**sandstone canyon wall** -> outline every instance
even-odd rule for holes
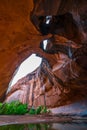
[[[0,101],[10,101],[14,99],[22,101],[23,103],[27,103],[31,106],[45,105],[52,108],[70,104],[77,102],[82,101],[86,102],[87,98],[87,76],[86,78],[87,72],[87,60],[86,62],[87,56],[87,1],[85,0],[78,1],[72,0],[57,0],[43,0],[45,1],[39,0],[24,0],[26,1],[17,0],[13,1],[1,0],[0,3],[0,41],[1,39],[0,46]],[[43,58],[43,61],[40,67],[34,72],[28,75],[19,81],[12,88],[6,96],[6,90],[15,70],[16,70],[22,61],[28,57],[31,53],[35,53],[39,56]],[[46,49],[44,51],[43,44],[43,39],[47,39],[49,42]],[[46,16],[52,16],[50,20],[50,24],[46,26]],[[87,105],[84,107],[87,108]]]

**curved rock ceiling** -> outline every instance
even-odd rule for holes
[[[70,73],[68,67],[69,69],[69,64],[64,68],[54,72],[55,76],[59,77],[64,81],[66,86],[72,85],[71,86],[70,97],[68,97],[69,98],[73,97],[74,95],[72,94],[77,94],[79,99],[81,99],[83,94],[85,99],[86,98],[87,86],[86,78],[87,70],[87,61],[86,63],[87,55],[87,1],[85,0],[66,0],[54,0],[43,0],[45,1],[39,0],[27,0],[23,1],[19,0],[11,1],[13,0],[6,1],[8,0],[1,0],[0,3],[0,41],[1,39],[0,46],[0,101],[4,100],[5,98],[5,94],[8,87],[8,85],[12,77],[14,72],[18,67],[23,60],[27,58],[30,54],[35,53],[47,60],[52,69],[56,70],[56,65],[61,65],[61,61],[63,64],[63,58],[65,61],[67,65],[67,61],[73,61],[71,67],[73,67],[74,72],[75,72],[74,76],[78,76],[77,81],[76,79],[73,83],[74,78],[73,78],[72,83],[70,78],[68,77],[73,77],[73,75],[73,74],[67,77],[67,73]],[[47,46],[46,50],[43,50],[43,42],[44,38],[49,40],[49,44]],[[46,20],[46,16],[53,16],[50,23],[47,27],[44,21]],[[80,93],[78,95],[77,92],[79,89]],[[75,90],[73,89],[74,85],[76,86]],[[53,78],[53,82],[55,82],[55,78]],[[54,75],[51,72],[52,76]],[[69,53],[69,49],[70,47],[70,51]],[[48,72],[50,72],[49,70],[48,68]],[[49,75],[48,73],[45,75]],[[58,61],[59,59],[60,63]],[[69,80],[66,79],[69,78]],[[64,95],[63,98],[64,100]]]

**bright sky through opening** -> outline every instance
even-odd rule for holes
[[[51,19],[52,19],[52,16],[46,16],[46,24],[49,24]]]
[[[48,43],[48,42],[49,41],[45,40],[43,42],[43,47],[45,51]]]
[[[22,63],[19,68],[17,72],[12,81],[10,86],[12,86],[20,79],[28,74],[32,72],[38,67],[40,66],[42,59],[42,58],[36,56],[36,54],[33,54],[29,57],[23,62]]]

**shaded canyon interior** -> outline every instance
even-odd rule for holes
[[[84,105],[84,111],[86,111],[87,105],[87,73],[87,0],[42,0],[27,0],[23,1],[19,0],[12,1],[12,0],[6,1],[8,0],[0,0],[0,41],[1,39],[0,46],[0,101],[4,101],[9,102],[13,100],[19,100],[24,103],[28,103],[29,106],[34,106],[36,107],[40,105],[45,105],[50,108],[58,108],[66,106],[66,108],[75,103],[79,102],[79,106]],[[15,71],[23,61],[33,53],[38,54],[36,55],[43,58],[41,65],[35,70],[35,71],[23,78],[18,81],[6,95],[9,83],[13,76]],[[45,48],[44,40],[48,41]],[[74,105],[72,109],[75,109]]]

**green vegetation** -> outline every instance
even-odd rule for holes
[[[27,104],[23,104],[18,101],[14,101],[10,103],[6,103],[2,104],[0,102],[0,115],[13,115],[11,114],[18,115],[22,115],[28,112],[28,109]]]
[[[35,115],[40,114],[49,113],[49,109],[48,111],[47,108],[44,106],[40,106],[38,107],[36,108],[38,109],[31,108],[29,112],[30,115]]]
[[[0,103],[0,115],[22,115],[27,114],[34,115],[48,113],[49,112],[46,107],[42,106],[40,106],[35,109],[32,107],[31,107],[29,111],[27,104],[22,104],[21,102],[17,101],[13,101],[10,103]]]

